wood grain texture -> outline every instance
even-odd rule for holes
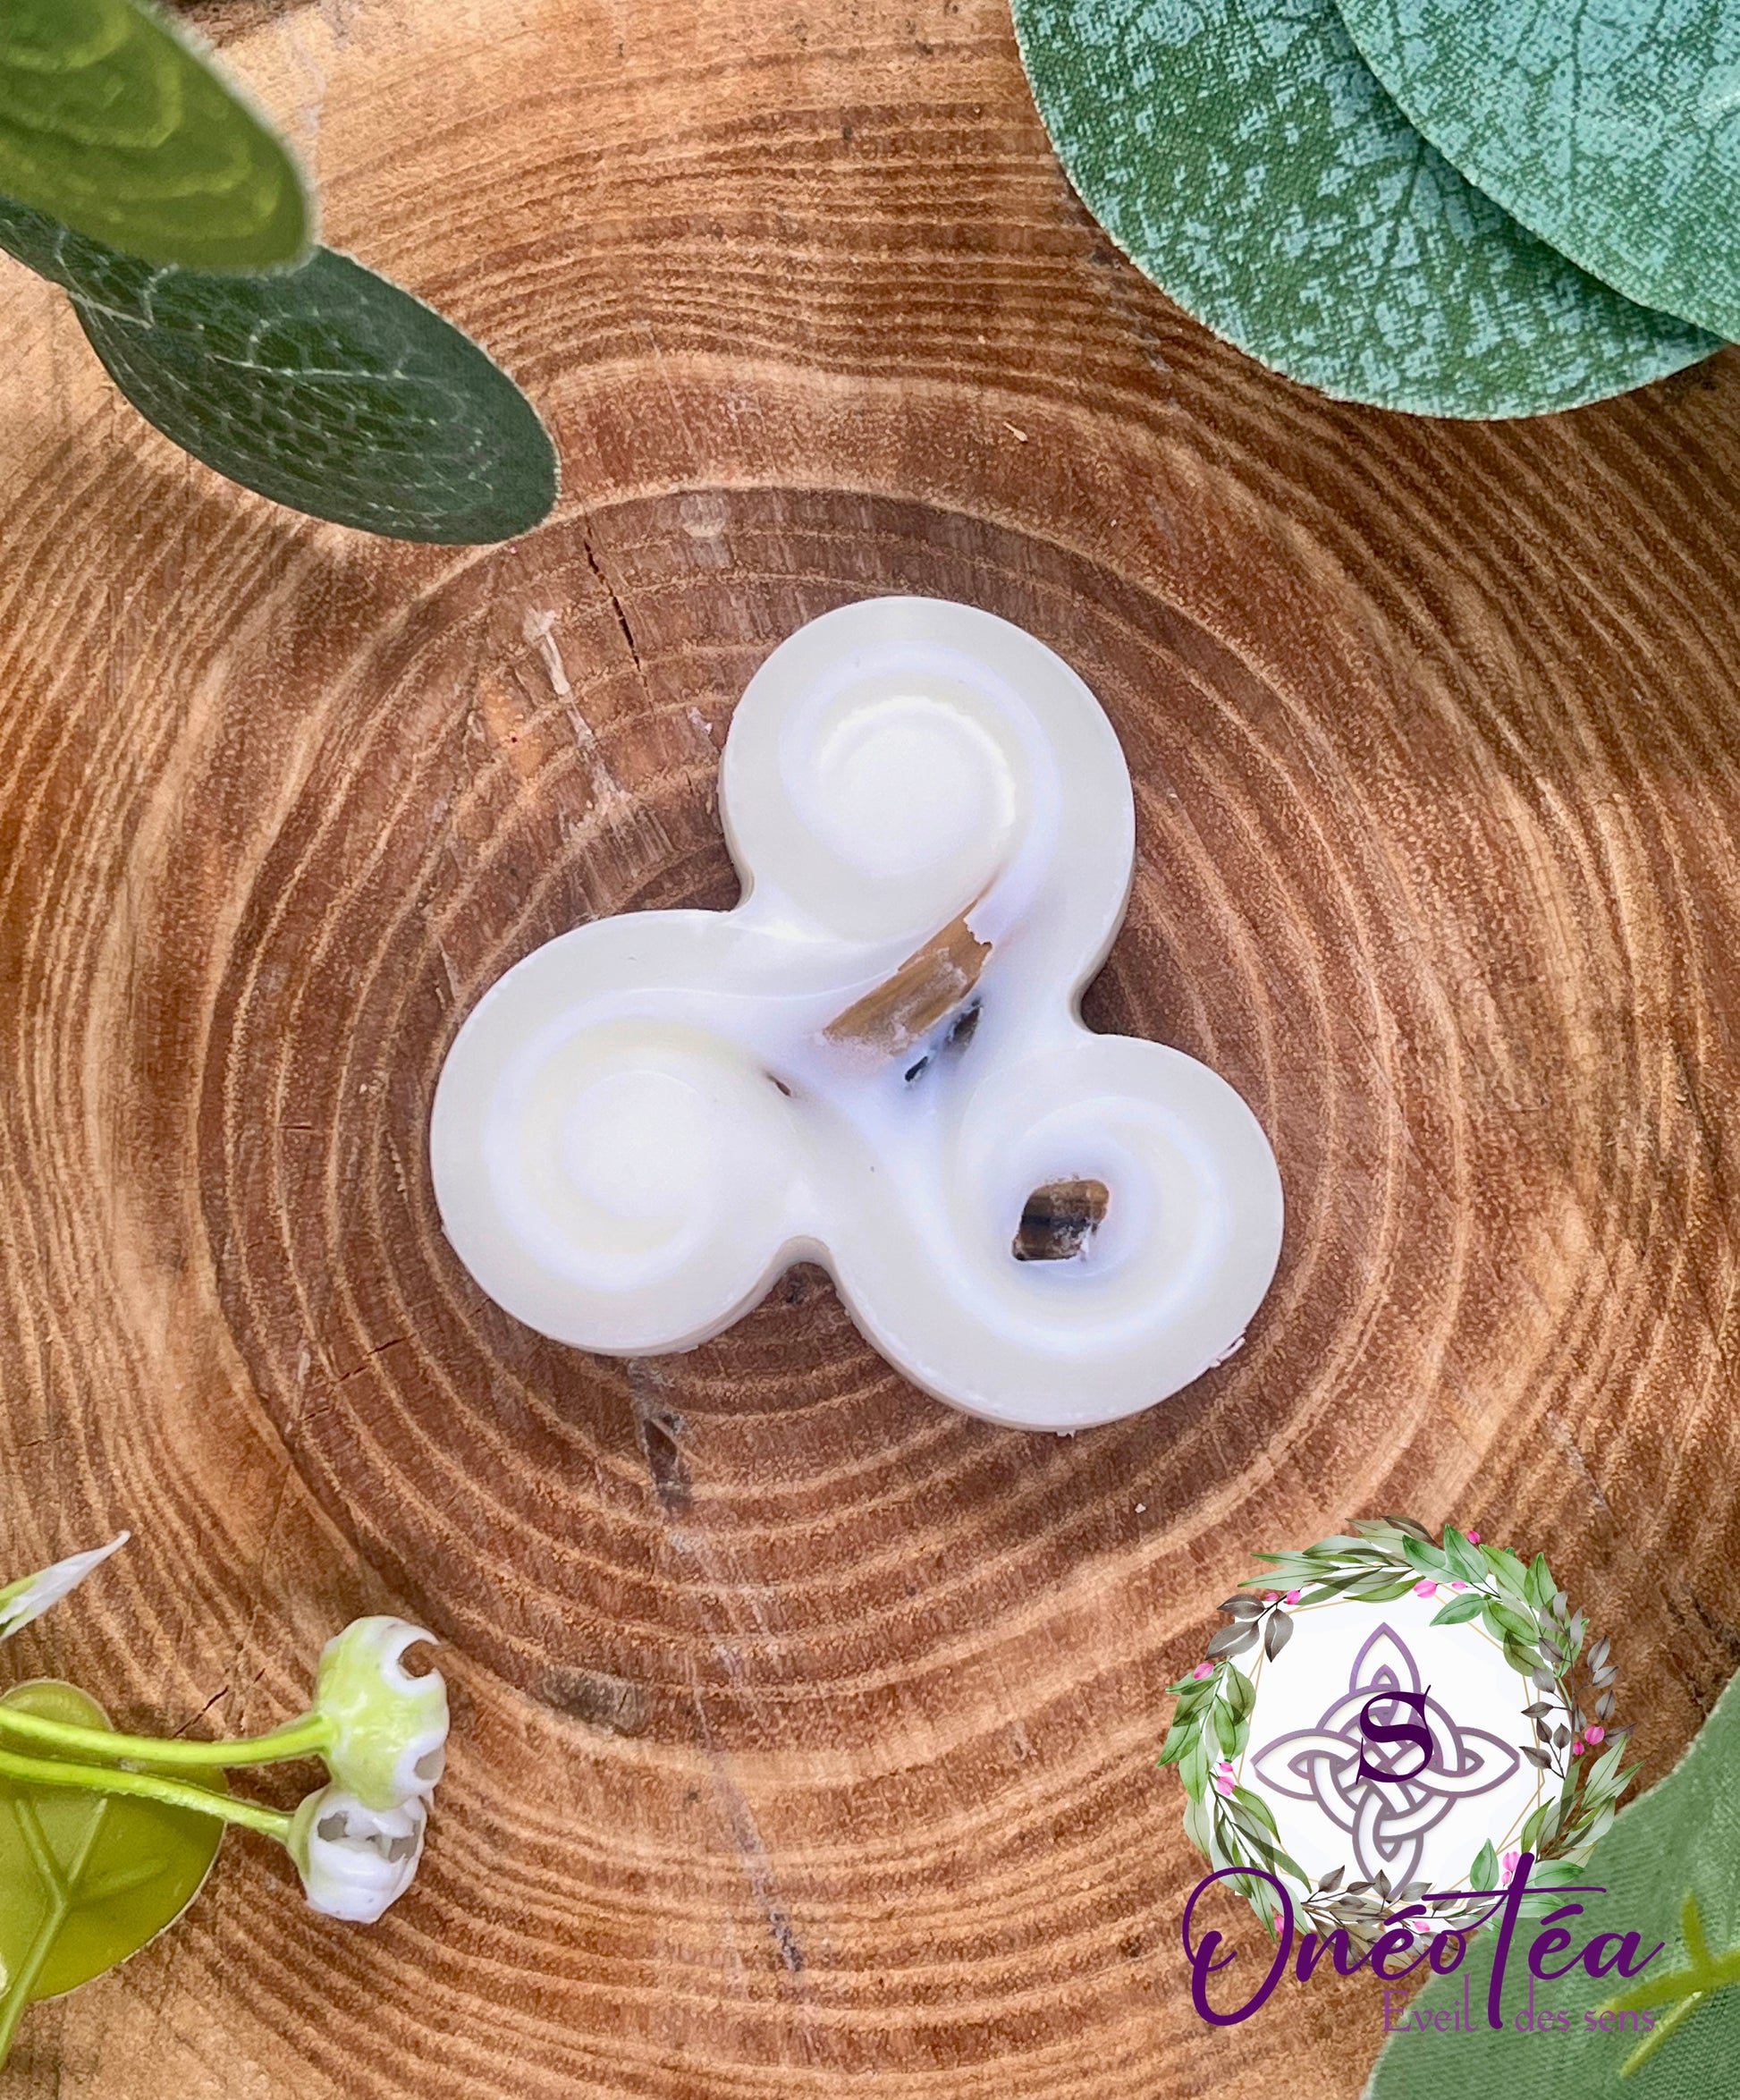
[[[1608,1626],[1656,1770],[1685,1743],[1740,1656],[1735,1107],[1740,1074],[1740,358],[1575,417],[1504,428],[1430,425],[1324,404],[1219,347],[1111,255],[1046,151],[1000,0],[351,0],[285,7],[193,10],[311,152],[331,238],[435,299],[507,360],[553,421],[568,492],[546,529],[491,554],[399,548],[290,517],[191,465],[119,405],[57,296],[10,267],[0,281],[10,369],[0,423],[0,1539],[19,1569],[132,1525],[139,1541],[7,1658],[88,1682],[122,1723],[252,1729],[295,1709],[320,1641],[358,1609],[400,1609],[449,1641],[456,1750],[418,1889],[375,1931],[317,1922],[268,1847],[235,1841],[185,1924],[118,1974],[30,2018],[8,2090],[61,2100],[1350,2100],[1380,2039],[1370,1987],[1320,1986],[1217,2036],[1189,2013],[1175,1933],[1196,1867],[1158,1749],[1168,1681],[1195,1658],[1248,1555],[1390,1507],[1540,1548]],[[1096,1025],[1177,1043],[1228,1075],[1272,1134],[1291,1204],[1281,1274],[1240,1356],[1152,1415],[1067,1440],[990,1429],[911,1392],[865,1348],[814,1271],[694,1356],[622,1366],[545,1344],[481,1300],[438,1235],[424,1139],[434,1078],[462,1014],[503,966],[589,913],[732,900],[714,788],[729,711],[755,665],[798,622],[869,590],[957,595],[1026,623],[1077,665],[1107,705],[1136,778],[1139,864],[1128,924],[1089,1003]]]

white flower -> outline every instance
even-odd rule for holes
[[[422,1854],[427,1814],[420,1798],[387,1809],[373,1809],[335,1785],[305,1798],[294,1817],[288,1843],[312,1908],[324,1915],[355,1923],[374,1923],[411,1884]]]
[[[334,1783],[371,1808],[383,1811],[431,1796],[444,1766],[449,1713],[444,1681],[437,1671],[412,1678],[400,1662],[409,1646],[435,1638],[395,1617],[376,1616],[357,1621],[326,1645],[317,1669],[314,1711],[330,1728],[325,1760]]]
[[[38,1572],[0,1588],[0,1639],[8,1639],[69,1594],[96,1568],[129,1540],[130,1534],[123,1530],[106,1545],[65,1558]]]

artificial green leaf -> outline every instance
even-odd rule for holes
[[[527,530],[548,514],[558,487],[554,446],[529,401],[479,347],[427,305],[351,260],[325,249],[298,270],[249,277],[156,269],[88,241],[42,216],[0,200],[0,247],[68,290],[90,343],[129,401],[168,436],[221,473],[296,510],[388,537],[453,544],[493,543]]]
[[[181,1915],[204,1883],[223,1837],[220,1819],[136,1798],[124,1799],[0,1778],[0,2046],[2,2062],[25,2003],[69,1991],[122,1961]],[[0,1703],[78,1727],[108,1727],[97,1702],[72,1685],[40,1681],[11,1689]],[[227,1783],[215,1773],[197,1782],[222,1791]]]
[[[1119,245],[1185,308],[1252,355],[1331,394],[1419,412],[1468,417],[1511,416],[1575,405],[1634,386],[1710,354],[1719,343],[1682,322],[1636,306],[1580,272],[1463,180],[1406,122],[1362,61],[1330,0],[1015,0],[1016,26],[1039,108],[1072,182]]]
[[[1338,0],[1361,52],[1412,120],[1449,161],[1522,222],[1583,267],[1626,294],[1727,335],[1740,333],[1740,214],[1735,206],[1740,170],[1740,13],[1729,0],[1602,0],[1600,5],[1540,6],[1535,0]]]
[[[1687,1967],[1681,1917],[1687,1892],[1695,1894],[1712,1954],[1720,1959],[1740,1944],[1740,1679],[1729,1687],[1678,1766],[1651,1791],[1622,1811],[1581,1869],[1537,1866],[1530,1884],[1558,1879],[1606,1889],[1606,1893],[1573,1897],[1584,1914],[1567,1921],[1578,1947],[1602,1932],[1639,1933],[1643,1953],[1662,1941],[1666,1950],[1631,1980],[1616,1973],[1594,1981],[1579,1964],[1560,1979],[1535,1983],[1536,2012],[1567,2010],[1568,2031],[1550,2030],[1544,2038],[1518,2033],[1516,2023],[1529,2003],[1528,1945],[1537,1926],[1519,1926],[1506,1972],[1505,2030],[1491,2030],[1482,2017],[1496,1938],[1491,1932],[1471,1943],[1467,1960],[1474,2031],[1457,2034],[1454,2046],[1432,2046],[1411,2024],[1391,2038],[1368,2086],[1368,2100],[1469,2100],[1469,2096],[1525,2090],[1529,2100],[1655,2100],[1731,2093],[1740,2053],[1740,1984],[1713,1992],[1671,2033],[1658,2052],[1622,2080],[1619,2072],[1643,2040],[1641,2017],[1609,2014],[1601,2028],[1602,2008],[1622,1995],[1647,1999],[1646,1986]],[[1464,1976],[1432,1980],[1397,2018],[1411,2023],[1416,2007],[1429,2026],[1432,2011],[1463,2003]]]
[[[148,261],[211,270],[249,270],[295,263],[308,252],[310,214],[301,178],[284,143],[162,18],[129,0],[0,0],[0,191],[89,237]]]

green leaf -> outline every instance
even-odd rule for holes
[[[1599,7],[1505,0],[1446,5],[1443,0],[1340,0],[1341,12],[1364,56],[1419,129],[1473,182],[1575,263],[1627,296],[1730,336],[1740,331],[1740,228],[1736,211],[1734,116],[1740,93],[1740,11],[1723,0],[1605,0]]]
[[[7,0],[0,9],[0,191],[98,241],[150,262],[209,270],[251,270],[296,263],[307,254],[310,239],[309,207],[300,172],[283,142],[160,16],[126,0]]]
[[[1478,1593],[1471,1591],[1454,1597],[1436,1613],[1432,1622],[1432,1625],[1453,1625],[1465,1622],[1481,1614],[1485,1601]]]
[[[1495,1890],[1499,1884],[1499,1859],[1493,1845],[1490,1839],[1483,1843],[1470,1869],[1469,1888],[1476,1890]]]
[[[1527,1603],[1526,1570],[1517,1555],[1508,1549],[1497,1548],[1482,1544],[1477,1550],[1487,1569],[1500,1587],[1513,1598],[1522,1603]]]
[[[139,1799],[124,1799],[0,1779],[0,1973],[5,1994],[0,2003],[0,2062],[26,2003],[67,1992],[122,1961],[179,1917],[204,1884],[224,1831],[218,1818]],[[97,1704],[72,1685],[39,1681],[13,1688],[0,1703],[72,1725],[107,1728],[107,1721]],[[214,1774],[198,1782],[221,1791],[228,1783]]]
[[[1719,343],[1679,321],[1634,305],[1577,269],[1463,180],[1406,120],[1359,56],[1331,0],[1015,0],[1016,26],[1036,102],[1070,180],[1114,241],[1177,301],[1261,361],[1334,395],[1428,414],[1491,418],[1564,408],[1635,386],[1710,354]]]
[[[1409,1537],[1403,1540],[1402,1552],[1407,1562],[1423,1576],[1440,1579],[1448,1572],[1449,1566],[1448,1557],[1440,1547],[1429,1542],[1416,1540]]]
[[[1519,1675],[1527,1678],[1539,1663],[1540,1659],[1537,1650],[1508,1630],[1504,1635],[1501,1643],[1507,1661]]]
[[[296,271],[247,277],[156,269],[100,247],[0,199],[0,246],[69,291],[87,334],[116,383],[138,409],[177,444],[229,478],[296,510],[388,537],[452,544],[488,544],[528,530],[548,514],[558,487],[555,449],[530,402],[481,349],[430,308],[353,261],[324,249]]]
[[[1533,1850],[1539,1838],[1542,1827],[1553,1805],[1549,1801],[1542,1801],[1533,1810],[1525,1820],[1519,1834],[1519,1849]]]
[[[1538,1625],[1531,1615],[1501,1601],[1491,1601],[1486,1608],[1490,1619],[1496,1622],[1501,1634],[1508,1634],[1520,1642],[1532,1645],[1538,1638]]]
[[[1454,1526],[1446,1526],[1443,1536],[1443,1545],[1446,1555],[1457,1577],[1474,1584],[1490,1584],[1489,1572],[1480,1548],[1470,1543],[1463,1533]]]
[[[1538,1615],[1544,1615],[1553,1596],[1555,1586],[1544,1555],[1537,1554],[1528,1570],[1525,1584],[1525,1597]]]
[[[1252,1819],[1273,1838],[1278,1838],[1280,1833],[1272,1811],[1266,1800],[1254,1791],[1241,1787],[1235,1787],[1234,1799],[1245,1816]]]

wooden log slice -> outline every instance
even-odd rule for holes
[[[1319,1983],[1218,2036],[1190,2012],[1176,1927],[1199,1872],[1159,1749],[1170,1680],[1196,1659],[1249,1556],[1391,1509],[1539,1548],[1608,1630],[1653,1770],[1687,1740],[1736,1660],[1736,1081],[1740,1080],[1740,363],[1731,355],[1638,397],[1529,426],[1437,426],[1327,404],[1220,347],[1119,260],[1069,195],[1032,112],[1001,0],[334,0],[195,10],[317,165],[328,235],[438,301],[514,368],[557,429],[567,495],[546,529],[491,553],[401,548],[291,517],[192,465],[117,402],[57,294],[5,268],[0,598],[0,1537],[19,1570],[131,1524],[137,1543],[7,1656],[89,1684],[122,1724],[258,1729],[297,1709],[320,1641],[359,1609],[400,1610],[448,1642],[457,1739],[418,1888],[373,1931],[322,1924],[269,1846],[236,1839],[184,1925],[117,1974],[30,2018],[8,2089],[67,2100],[1153,2100],[1180,2093],[1348,2100],[1381,2039],[1376,1990]],[[1068,1440],[991,1429],[908,1390],[857,1337],[824,1277],[797,1271],[741,1325],[689,1357],[621,1365],[546,1344],[483,1300],[438,1233],[425,1144],[432,1087],[460,1020],[506,965],[588,915],[733,900],[714,788],[730,710],[756,665],[799,621],[877,590],[959,597],[1025,623],[1077,665],[1107,706],[1136,776],[1139,859],[1128,923],[1088,1004],[1094,1024],[1181,1045],[1239,1087],[1275,1140],[1290,1205],[1282,1271],[1242,1354],[1153,1413]]]

